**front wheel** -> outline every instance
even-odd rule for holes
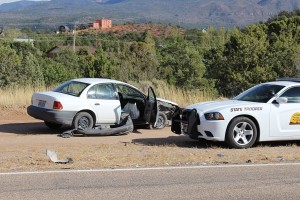
[[[257,128],[254,122],[250,119],[246,117],[237,117],[231,122],[229,127],[227,131],[225,140],[228,145],[233,148],[237,148],[239,149],[252,147],[255,142],[257,137]]]
[[[159,111],[155,127],[153,128],[160,129],[164,128],[167,124],[167,120],[168,120],[166,115],[164,114],[166,113],[160,112]]]
[[[82,130],[89,129],[93,128],[94,122],[93,118],[89,113],[85,112],[80,112],[79,114],[78,112],[74,118],[73,123],[73,128],[76,129],[80,129]]]

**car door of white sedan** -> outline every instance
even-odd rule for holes
[[[95,112],[96,114],[96,124],[112,124],[119,123],[120,119],[121,111],[121,105],[118,96],[114,87],[112,84],[97,84],[89,89],[87,93],[87,98],[91,106]]]
[[[273,137],[293,137],[300,136],[300,87],[294,87],[287,90],[279,97],[283,97],[288,99],[286,103],[273,103],[271,107],[270,118],[270,136]]]

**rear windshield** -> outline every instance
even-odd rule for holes
[[[281,90],[285,87],[281,85],[266,84],[263,84],[256,86],[242,93],[233,99],[238,100],[244,101],[259,102],[264,103],[268,102],[271,98]]]
[[[89,84],[75,81],[70,81],[72,82],[68,82],[64,83],[53,90],[55,92],[66,94],[78,97],[80,96],[82,92]]]

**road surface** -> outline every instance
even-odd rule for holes
[[[130,169],[92,170],[73,171],[71,170],[59,171],[15,173],[0,173],[0,199],[91,199],[120,199],[124,200],[129,199],[196,199],[300,199],[300,164],[281,164],[271,165],[237,165],[190,167]]]

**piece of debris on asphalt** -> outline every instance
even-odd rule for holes
[[[265,156],[260,160],[267,160],[270,159],[266,156]]]
[[[283,156],[277,156],[276,159],[278,161],[285,161]]]
[[[67,159],[62,160],[58,160],[57,155],[55,152],[50,150],[46,149],[46,155],[50,158],[52,162],[59,164],[63,164],[72,163],[73,161],[73,159],[69,157],[65,158]]]
[[[73,130],[69,130],[62,132],[64,133],[62,133],[57,136],[64,138],[69,138],[73,136],[74,134],[75,129],[71,129]]]
[[[226,156],[222,153],[217,154],[218,157],[222,157]]]

